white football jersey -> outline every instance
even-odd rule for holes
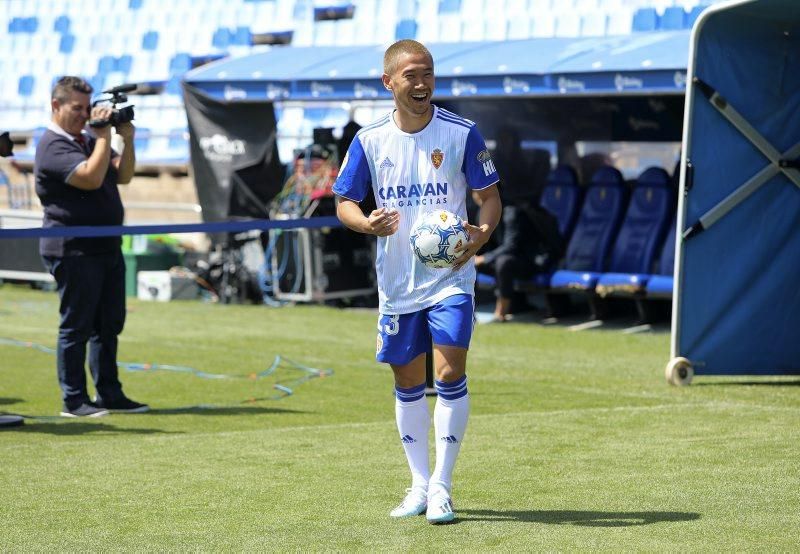
[[[483,189],[497,183],[499,178],[484,141],[473,122],[433,105],[433,118],[425,128],[416,133],[405,133],[397,127],[391,112],[358,132],[348,150],[333,188],[335,194],[360,203],[371,190],[378,206],[397,210],[400,215],[399,230],[389,237],[378,237],[376,266],[381,314],[405,314],[425,309],[454,294],[474,294],[475,269],[472,260],[459,270],[427,268],[413,253],[409,240],[410,230],[419,216],[432,210],[445,209],[467,220],[466,205],[467,188]]]

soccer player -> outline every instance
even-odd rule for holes
[[[452,473],[466,429],[469,410],[466,370],[467,351],[473,329],[475,268],[472,258],[493,232],[501,216],[501,204],[496,185],[499,179],[486,146],[474,123],[430,103],[434,88],[434,63],[428,48],[413,40],[400,40],[389,47],[384,54],[383,85],[393,94],[395,109],[359,131],[349,148],[332,191],[337,195],[337,216],[349,229],[378,236],[376,265],[379,287],[379,315],[376,360],[390,364],[394,374],[396,423],[412,476],[411,486],[401,504],[389,513],[393,517],[406,517],[424,513],[432,524],[455,519],[451,497]],[[482,200],[479,225],[465,224],[470,236],[452,269],[429,269],[416,259],[410,246],[409,233],[416,219],[437,208],[451,211],[466,221],[466,195],[470,187]],[[430,473],[428,454],[429,409],[424,393],[425,385],[426,353],[432,342],[437,398],[433,416],[436,458],[434,470]],[[372,191],[378,207],[365,217],[358,204]]]

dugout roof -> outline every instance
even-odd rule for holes
[[[472,42],[428,44],[436,62],[437,98],[556,96],[579,95],[684,94],[689,42],[689,31],[659,32],[613,37],[583,38],[549,38],[492,42]],[[274,47],[266,51],[237,58],[221,60],[186,73],[185,81],[209,96],[227,101],[389,99],[390,95],[380,84],[384,46],[304,47]]]

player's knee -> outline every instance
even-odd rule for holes
[[[445,366],[437,368],[436,373],[436,380],[447,383],[453,382],[461,378],[465,374],[464,369],[460,368],[456,368],[451,366]]]

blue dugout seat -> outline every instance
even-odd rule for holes
[[[617,233],[626,203],[627,193],[622,175],[614,168],[606,166],[599,169],[593,176],[585,196],[579,216],[568,245],[563,269],[556,271],[549,282],[552,291],[593,290],[605,268],[605,264]]]
[[[575,223],[580,206],[581,198],[581,192],[575,170],[571,166],[561,165],[550,171],[548,175],[540,197],[539,205],[553,215],[557,222],[559,232],[566,242],[569,238]],[[545,289],[549,286],[552,271],[535,274],[531,279],[521,280],[516,283],[516,288],[525,291]],[[480,288],[492,288],[497,284],[494,276],[478,273],[476,285]]]
[[[561,165],[552,170],[548,175],[540,199],[540,206],[555,216],[558,222],[559,232],[565,241],[569,241],[578,214],[581,202],[581,192],[575,170],[571,166]]]
[[[674,284],[673,280],[677,218],[673,216],[670,228],[667,231],[658,264],[657,273],[651,276],[646,285],[646,297],[652,299],[668,299],[672,298]]]
[[[607,273],[600,275],[594,291],[601,297],[617,295],[628,296],[643,296],[648,281],[653,272],[655,257],[661,246],[670,220],[674,213],[674,195],[667,172],[658,167],[651,167],[644,171],[635,184],[627,211],[614,245]]]

